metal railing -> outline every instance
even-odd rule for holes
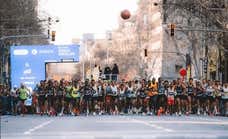
[[[117,74],[102,74],[98,77],[103,80],[110,80],[119,81],[119,75]]]

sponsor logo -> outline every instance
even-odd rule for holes
[[[35,49],[34,49],[31,51],[32,55],[35,55],[39,52]]]
[[[29,51],[28,53],[28,50],[24,49],[16,49],[18,50],[14,50],[13,53],[15,55],[28,55]]]
[[[26,69],[26,71],[25,69],[23,73],[26,74],[31,74],[32,72],[32,70],[30,69]]]

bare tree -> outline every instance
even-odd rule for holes
[[[9,63],[9,49],[11,45],[16,44],[23,45],[23,44],[27,45],[36,44],[44,44],[49,43],[47,39],[43,37],[31,37],[31,35],[42,35],[43,31],[42,24],[41,26],[40,21],[38,18],[38,13],[37,8],[38,4],[38,0],[0,0],[0,39],[1,37],[0,44],[0,53],[1,51],[0,58],[0,82],[2,82],[6,83],[7,81],[8,80],[4,77],[10,72],[8,72],[10,68]],[[20,35],[28,35],[28,37],[17,37]],[[8,36],[15,36],[13,37],[6,37]]]
[[[1,5],[0,6],[0,33],[0,37],[7,36],[25,35],[38,34],[42,34],[42,28],[40,22],[38,18],[38,13],[37,8],[38,4],[38,0],[10,0],[4,1],[6,0],[0,0]],[[39,38],[23,38],[18,39],[18,38],[13,40],[14,43],[27,44],[32,44],[43,43],[41,44],[47,43],[47,40]],[[12,43],[12,39],[11,37],[10,43]]]

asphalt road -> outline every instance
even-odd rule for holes
[[[228,118],[226,117],[193,116],[136,116],[81,116],[75,117],[69,116],[57,117],[53,117],[33,115],[27,115],[23,117],[19,116],[1,116],[1,139],[138,139],[165,138],[169,139],[173,138],[177,138],[181,139],[186,138],[190,138],[194,139],[199,138],[215,138],[228,139]]]

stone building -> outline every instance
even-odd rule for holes
[[[227,82],[227,57],[224,57],[224,53],[227,48],[227,33],[224,32],[228,30],[226,27],[228,20],[227,14],[228,10],[228,0],[193,0],[189,1],[177,0],[165,0],[158,2],[159,10],[161,13],[163,39],[162,42],[163,51],[174,51],[181,56],[163,53],[162,76],[167,77],[171,77],[176,74],[179,66],[185,67],[186,59],[184,56],[186,54],[190,54],[192,63],[191,66],[191,76],[198,79],[202,78],[222,80],[221,76],[226,77],[224,78]],[[175,34],[172,38],[170,35],[170,29],[166,26],[173,22],[176,25]],[[201,59],[207,59],[208,63],[206,71],[203,67],[204,61]],[[220,67],[223,65],[222,62],[225,62],[226,67]],[[154,1],[155,3],[158,1]]]
[[[227,38],[228,4],[227,0],[140,0],[138,3],[138,9],[135,14],[134,12],[129,20],[124,20],[119,17],[119,28],[115,30],[110,31],[111,37],[99,40],[95,40],[92,57],[95,62],[103,67],[106,65],[112,66],[113,63],[118,63],[120,70],[121,78],[132,79],[140,77],[143,78],[162,77],[166,79],[175,79],[180,76],[178,71],[182,68],[186,68],[186,54],[189,54],[191,59],[191,65],[188,69],[188,77],[192,77],[198,79],[204,78],[222,80],[227,81],[228,63],[227,51],[228,47]],[[171,36],[170,29],[170,24],[175,24],[174,36]],[[207,59],[208,64],[205,64],[205,59]]]
[[[147,77],[162,77],[168,79],[174,79],[179,77],[179,70],[182,68],[186,68],[186,54],[189,54],[191,58],[191,67],[188,71],[188,75],[194,78],[200,79],[204,78],[222,80],[222,78],[227,81],[227,70],[228,72],[227,63],[227,22],[228,24],[227,9],[228,4],[227,0],[208,0],[210,1],[202,0],[193,0],[189,1],[177,0],[140,0],[138,4],[138,9],[136,14],[135,27],[135,38],[139,47],[139,51],[143,53],[145,49],[148,51],[147,58],[143,54],[139,55],[144,59],[144,66]],[[175,24],[175,29],[174,36],[171,36],[170,31],[170,24]],[[207,68],[202,66],[206,64],[204,59],[208,60]]]

